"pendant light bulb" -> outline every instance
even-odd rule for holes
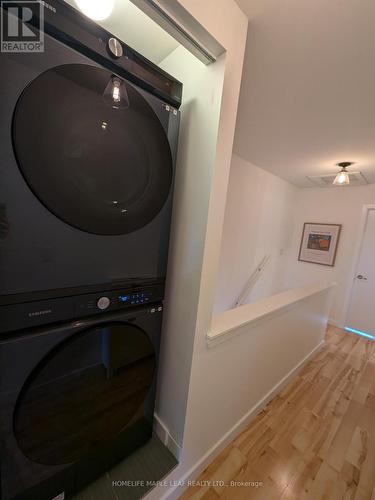
[[[351,166],[353,162],[342,162],[337,164],[337,166],[341,167],[340,171],[336,176],[333,182],[334,185],[340,186],[349,185],[350,183],[350,179],[349,174],[347,170],[347,167]]]
[[[108,18],[111,14],[114,8],[115,0],[75,0],[76,4],[83,14],[93,20],[97,21],[101,21]]]

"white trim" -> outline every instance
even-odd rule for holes
[[[343,325],[338,321],[331,318],[329,318],[328,321],[328,325],[329,325],[333,326],[337,328],[344,329],[344,325]]]
[[[179,462],[180,460],[182,451],[181,447],[173,437],[169,431],[169,430],[165,424],[155,412],[154,414],[154,431],[161,441],[169,450],[175,457]]]
[[[169,432],[168,435],[166,445],[169,450],[179,463],[181,460],[182,452],[182,448],[172,436]]]
[[[158,437],[163,444],[166,445],[168,437],[168,433],[169,433],[167,428],[160,418],[155,412],[154,415],[154,423],[153,428],[154,432]]]
[[[254,303],[245,305],[222,313],[214,316],[212,322],[210,330],[206,335],[206,341],[209,347],[222,343],[239,334],[244,333],[243,327],[251,325],[254,326],[262,322],[294,308],[302,301],[312,296],[326,291],[334,287],[336,283],[324,283],[326,284],[290,290],[258,301]]]
[[[235,439],[250,422],[268,403],[272,399],[286,386],[297,373],[323,346],[326,341],[321,341],[310,353],[291,370],[248,412],[230,429],[225,434],[223,437],[218,440],[216,444],[207,451],[178,481],[180,485],[174,487],[163,495],[159,500],[170,500],[179,498],[187,487],[181,487],[181,484],[196,479],[200,474],[226,446]],[[173,494],[178,493],[176,496]]]
[[[207,65],[215,62],[225,51],[224,47],[182,6],[178,0],[130,0],[135,5],[147,15],[170,35],[202,62]]]
[[[356,272],[358,268],[361,250],[362,250],[363,239],[365,234],[366,225],[369,211],[371,210],[375,210],[375,204],[363,204],[358,238],[356,243],[354,256],[351,273],[352,278],[350,288],[346,296],[343,309],[344,309],[343,317],[345,325],[347,324],[347,319],[351,302],[355,280]]]

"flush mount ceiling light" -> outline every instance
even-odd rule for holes
[[[340,171],[335,178],[333,182],[334,185],[340,186],[349,185],[350,183],[349,172],[348,174],[347,168],[353,164],[353,162],[341,162],[337,164],[341,169]]]
[[[76,3],[80,10],[88,17],[96,21],[104,20],[109,17],[113,10],[114,6],[115,0],[75,0]]]

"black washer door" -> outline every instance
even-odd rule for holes
[[[145,401],[154,382],[156,359],[154,347],[145,332],[136,326],[124,323],[107,323],[74,336],[58,345],[42,360],[29,377],[19,394],[14,414],[14,433],[19,447],[28,458],[37,463],[48,465],[57,465],[71,463],[86,457],[110,441],[116,439],[120,433],[140,419],[145,418]]]
[[[51,212],[70,225],[90,233],[106,235],[124,234],[137,230],[148,223],[159,213],[169,194],[172,181],[172,159],[167,136],[153,109],[134,87],[104,69],[82,64],[70,64],[56,67],[40,75],[25,89],[16,106],[13,125],[13,140],[16,156],[21,170],[32,191]],[[118,106],[111,92],[114,81],[121,84],[122,107]]]

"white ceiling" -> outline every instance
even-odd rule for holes
[[[335,163],[342,161],[353,161],[357,163],[351,169],[361,171],[369,182],[375,182],[375,0],[236,0],[239,5],[249,18],[250,22],[235,141],[235,152],[245,159],[301,187],[313,186],[306,176],[327,174],[336,171]]]
[[[129,0],[116,0],[114,9],[109,19],[97,22],[114,35],[156,64],[158,64],[180,44],[163,29],[145,14]],[[77,5],[74,0],[64,0],[69,4],[78,9]]]

